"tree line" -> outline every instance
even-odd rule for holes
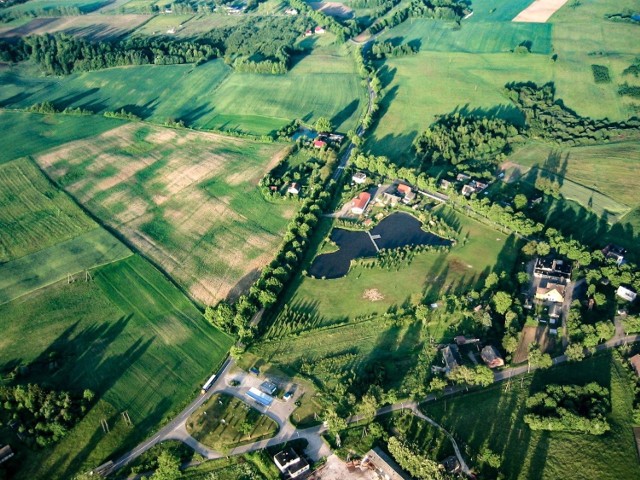
[[[121,66],[138,65],[167,65],[192,63],[197,65],[215,58],[224,58],[225,62],[244,72],[275,74],[285,74],[290,65],[290,59],[295,50],[293,45],[308,25],[308,20],[301,17],[274,17],[265,19],[249,19],[238,26],[216,29],[193,39],[179,39],[163,37],[131,37],[124,40],[93,42],[62,33],[34,35],[13,41],[0,41],[0,57],[2,61],[19,62],[29,59],[35,62],[48,74],[61,75]]]
[[[393,13],[390,17],[382,18],[368,29],[373,35],[387,28],[390,29],[402,23],[410,18],[428,18],[457,21],[461,20],[468,11],[468,6],[466,2],[458,0],[412,0],[409,4]]]
[[[565,106],[563,102],[555,98],[555,88],[552,82],[541,86],[528,82],[526,83],[511,83],[506,85],[505,92],[510,99],[521,110],[525,117],[529,136],[541,138],[545,140],[572,145],[592,144],[602,142],[627,133],[640,131],[640,119],[635,117],[619,122],[612,122],[606,119],[594,119],[580,116]]]
[[[375,41],[371,49],[371,54],[377,59],[382,59],[390,57],[396,57],[416,54],[419,49],[408,44],[395,45],[389,41]]]

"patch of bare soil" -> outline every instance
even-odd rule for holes
[[[368,300],[372,302],[380,301],[384,299],[384,297],[380,291],[374,288],[373,289],[369,289],[365,290],[362,296],[363,299]]]
[[[325,14],[333,17],[342,18],[351,18],[353,14],[353,10],[345,5],[341,3],[333,2],[309,2],[309,5],[315,10],[320,11]]]
[[[555,338],[549,334],[549,330],[548,327],[541,326],[537,327],[529,326],[525,326],[522,332],[521,340],[513,358],[513,363],[517,364],[522,363],[527,361],[530,344],[536,342],[544,352],[550,351],[554,347]]]
[[[512,21],[515,22],[544,23],[569,0],[536,0],[530,5],[516,16]]]

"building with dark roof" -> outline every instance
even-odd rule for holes
[[[571,276],[571,264],[570,262],[558,259],[538,257],[534,267],[534,276],[541,278],[545,278],[562,280],[566,283],[569,283]]]
[[[489,368],[495,368],[499,367],[504,366],[504,360],[500,355],[496,348],[491,345],[487,345],[482,349],[481,354],[482,359]]]
[[[3,463],[8,460],[14,456],[14,453],[9,445],[6,445],[1,448],[0,449],[0,464]]]
[[[289,478],[295,478],[308,471],[310,467],[306,459],[298,455],[293,448],[289,448],[280,452],[274,456],[274,462],[280,471]]]

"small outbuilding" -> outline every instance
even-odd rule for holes
[[[367,179],[367,175],[365,173],[361,172],[356,172],[352,177],[352,181],[357,184],[363,184],[365,183]]]
[[[287,193],[294,195],[298,195],[299,193],[299,187],[297,183],[295,182],[293,182],[287,190]]]
[[[488,345],[481,350],[481,357],[485,364],[490,368],[496,368],[504,366],[504,361],[495,347]]]
[[[6,445],[1,448],[0,449],[0,464],[3,463],[8,460],[14,456],[14,453],[9,445]]]
[[[636,300],[637,294],[635,291],[627,287],[625,287],[621,285],[622,286],[619,286],[616,292],[616,295],[621,298],[627,301],[632,302]]]

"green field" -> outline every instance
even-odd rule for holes
[[[0,166],[0,240],[0,263],[12,260],[75,237],[96,228],[96,224],[63,192],[55,188],[46,178],[32,161],[27,159],[20,159]]]
[[[9,12],[25,12],[30,11],[49,10],[53,8],[78,7],[82,13],[87,13],[92,12],[109,3],[108,0],[30,0],[30,1],[12,6],[6,9]]]
[[[419,44],[421,52],[414,56],[389,59],[380,64],[382,81],[385,88],[381,101],[380,117],[367,144],[374,153],[385,155],[401,163],[411,160],[411,141],[434,121],[434,116],[459,110],[480,115],[496,116],[518,122],[522,121],[520,115],[503,95],[501,90],[507,82],[532,81],[538,83],[554,82],[557,89],[556,97],[580,115],[621,121],[637,113],[638,101],[617,95],[618,84],[623,82],[638,83],[632,76],[622,76],[622,72],[640,53],[640,44],[632,40],[637,34],[635,25],[605,21],[603,12],[614,13],[631,7],[632,2],[626,1],[622,5],[612,0],[579,2],[577,7],[565,6],[547,24],[511,23],[511,19],[531,2],[500,2],[471,4],[475,13],[459,29],[450,24],[417,19],[406,22],[384,33],[383,38],[397,42]],[[610,84],[595,84],[591,68],[592,64],[608,66],[612,80]],[[533,53],[525,54],[507,53],[524,41]]]
[[[360,316],[381,315],[390,308],[397,308],[416,299],[434,301],[444,292],[457,292],[476,287],[490,271],[510,271],[517,249],[511,238],[467,217],[446,210],[442,213],[461,230],[458,238],[466,240],[461,241],[448,252],[441,253],[429,252],[418,254],[411,263],[392,270],[356,266],[343,278],[326,280],[303,277],[287,304],[293,306],[311,305],[329,323],[344,318],[352,320]],[[378,301],[371,301],[362,297],[367,289],[377,289],[384,298]]]
[[[98,112],[125,109],[143,118],[162,123],[169,119],[180,119],[199,128],[241,131],[260,135],[271,133],[296,118],[311,122],[322,116],[330,118],[338,130],[346,132],[355,126],[361,109],[366,105],[365,91],[356,72],[354,63],[346,51],[328,48],[296,60],[295,66],[285,75],[267,75],[235,73],[221,60],[212,61],[200,66],[186,65],[125,67],[71,75],[62,81],[41,76],[34,67],[23,66],[0,70],[0,83],[4,84],[0,97],[0,105],[22,108],[47,100],[59,107],[82,107]]]
[[[3,134],[3,147],[0,151],[0,164],[18,158],[35,154],[67,142],[80,139],[99,134],[122,125],[126,123],[121,120],[71,115],[46,115],[0,110],[0,128]],[[20,85],[9,86],[3,83],[3,93],[5,88],[15,89],[14,93],[20,97]],[[31,104],[36,102],[26,102]]]
[[[288,150],[283,145],[138,124],[130,124],[97,137],[69,143],[38,156],[37,161],[51,176],[102,221],[115,229],[177,281],[195,299],[204,304],[211,304],[227,297],[235,298],[249,286],[261,268],[271,260],[295,206],[290,204],[272,204],[265,200],[258,187],[259,180]]]
[[[566,199],[573,200],[600,215],[606,212],[610,221],[614,222],[633,208],[640,205],[640,180],[636,172],[640,159],[640,147],[638,142],[620,142],[602,145],[568,148],[556,148],[540,143],[532,143],[515,151],[509,158],[510,162],[515,163],[526,180],[533,182],[537,171],[528,169],[534,167],[546,175],[558,176],[561,185],[560,192]]]
[[[621,365],[605,354],[574,365],[566,365],[525,377],[522,383],[514,380],[507,392],[503,384],[424,406],[425,413],[451,432],[461,445],[463,451],[468,446],[473,457],[485,446],[502,456],[501,470],[508,479],[549,479],[570,478],[629,479],[637,477],[638,462],[631,422],[633,395]],[[611,431],[601,436],[552,432],[532,432],[524,422],[525,402],[530,393],[540,391],[546,384],[553,383],[568,384],[573,383],[584,384],[594,380],[611,390],[612,412],[608,415]]]
[[[387,386],[396,388],[418,360],[418,355],[423,344],[430,337],[439,343],[451,335],[450,327],[463,320],[460,312],[442,305],[440,296],[445,293],[459,293],[476,287],[491,270],[511,272],[517,249],[512,239],[470,219],[448,211],[441,214],[449,216],[449,221],[460,229],[460,239],[464,239],[447,254],[427,253],[418,254],[410,265],[391,269],[354,267],[345,278],[330,280],[319,280],[304,278],[293,286],[291,298],[286,299],[287,309],[311,316],[301,325],[292,325],[282,312],[266,332],[265,341],[251,348],[251,353],[290,375],[299,374],[302,361],[310,362],[314,366],[312,377],[322,389],[336,389],[341,381],[334,376],[339,370],[360,371],[368,365],[382,365],[383,371],[396,373],[387,376]],[[394,320],[395,316],[402,317],[405,309],[424,300],[428,302],[438,301],[441,305],[429,314],[429,320],[424,323],[416,321],[412,316],[402,321]],[[363,297],[365,291],[376,289],[384,297],[376,302]]]
[[[195,307],[171,283],[139,256],[133,256],[93,271],[93,281],[68,284],[64,282],[40,290],[31,295],[0,306],[0,327],[4,333],[0,342],[0,363],[6,367],[17,364],[31,364],[27,381],[42,381],[56,388],[79,390],[89,388],[98,393],[100,401],[71,433],[53,448],[35,453],[19,448],[21,470],[17,478],[69,478],[72,474],[97,466],[117,450],[126,449],[147,436],[154,427],[175,413],[191,396],[195,396],[202,381],[219,366],[232,342],[231,338],[209,325]],[[121,416],[127,410],[135,427],[127,427]],[[100,426],[100,418],[109,422],[111,433],[105,434]],[[5,430],[1,430],[3,440],[16,440]]]
[[[186,425],[187,431],[200,442],[218,451],[224,452],[241,445],[269,438],[275,435],[278,430],[278,425],[272,420],[236,397],[223,394],[215,394],[188,418]]]

